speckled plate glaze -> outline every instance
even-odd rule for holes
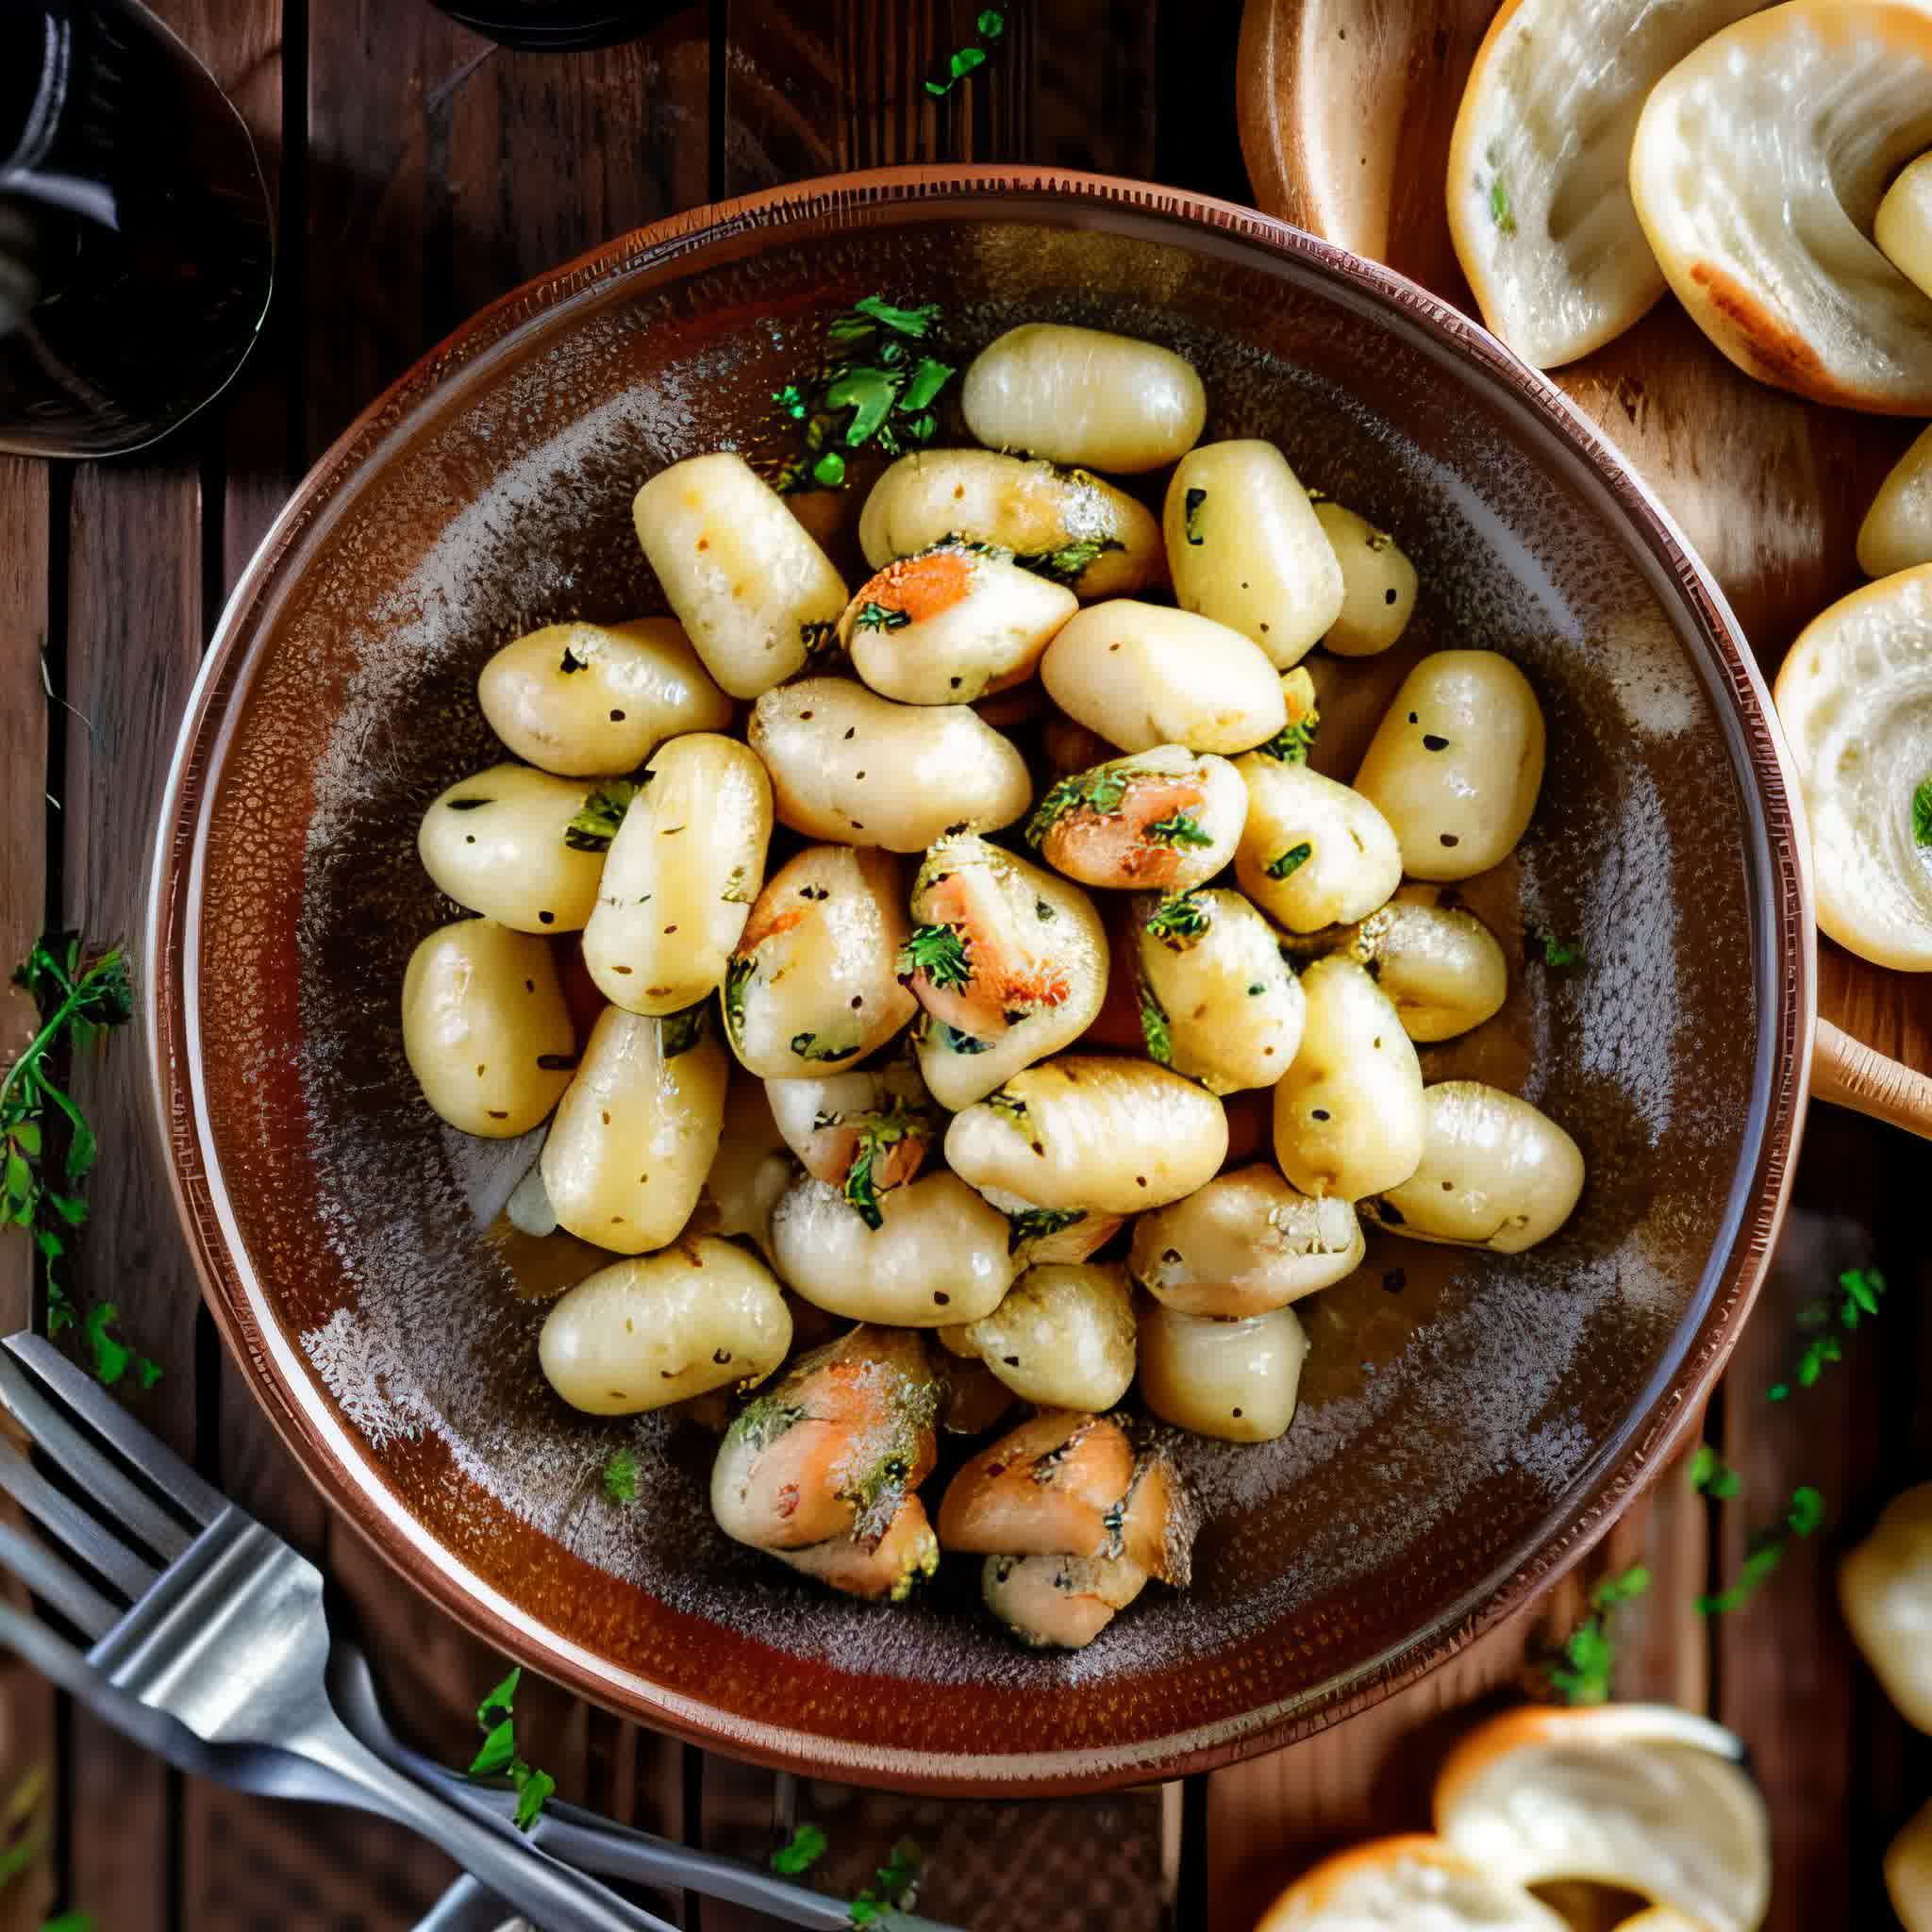
[[[1017,1796],[1192,1772],[1307,1734],[1432,1667],[1574,1562],[1657,1466],[1727,1356],[1768,1257],[1801,1119],[1813,1022],[1812,932],[1797,824],[1763,690],[1715,589],[1614,454],[1553,391],[1446,306],[1391,273],[1247,210],[1114,180],[987,169],[843,176],[696,212],[620,241],[491,308],[409,374],[345,435],[296,493],[238,588],[188,717],[158,839],[149,941],[155,1084],[183,1212],[217,1320],[261,1401],[326,1496],[416,1585],[518,1658],[615,1708],[720,1749],[850,1781]],[[1542,696],[1552,746],[1541,810],[1517,859],[1468,890],[1519,961],[1507,1011],[1469,1040],[1424,1053],[1429,1077],[1481,1072],[1522,1089],[1574,1133],[1591,1162],[1581,1210],[1556,1241],[1511,1260],[1378,1241],[1359,1275],[1303,1306],[1314,1347],[1294,1427],[1264,1449],[1191,1442],[1185,1455],[1208,1509],[1191,1592],[1151,1591],[1084,1654],[1024,1655],[974,1612],[968,1574],[892,1612],[831,1599],[718,1538],[703,1506],[708,1439],[567,1413],[541,1381],[532,1342],[540,1318],[481,1233],[520,1157],[442,1131],[415,1094],[401,1054],[396,990],[414,941],[447,915],[414,860],[416,818],[440,788],[494,755],[472,698],[476,669],[508,637],[568,614],[616,619],[663,608],[630,530],[631,493],[660,464],[758,434],[773,386],[808,362],[824,318],[867,291],[945,303],[949,341],[967,351],[1024,318],[1094,323],[1172,344],[1200,367],[1213,406],[1208,435],[1276,438],[1304,475],[1392,530],[1422,571],[1420,617],[1397,659],[1329,667],[1320,764],[1346,775],[1394,679],[1424,647],[1471,641],[1508,652]],[[618,1510],[595,1478],[618,1441],[640,1456],[644,1501]],[[1565,974],[1524,960],[1525,928],[1582,940],[1590,963]]]

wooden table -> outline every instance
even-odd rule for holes
[[[583,56],[512,56],[453,27],[421,0],[161,0],[157,8],[207,58],[254,127],[281,207],[282,255],[273,325],[230,398],[157,453],[78,469],[0,458],[0,954],[15,960],[43,923],[112,938],[136,932],[153,819],[183,701],[228,587],[293,481],[366,400],[477,306],[592,242],[705,200],[832,170],[905,161],[1011,158],[1140,175],[1245,200],[1232,110],[1239,7],[1225,0],[1011,0],[1008,30],[981,75],[938,102],[921,85],[973,31],[969,0],[711,0],[631,46]],[[1744,1734],[1776,1818],[1778,1928],[1890,1925],[1877,1863],[1890,1831],[1932,1789],[1932,1746],[1898,1723],[1851,1652],[1832,1605],[1831,1557],[1898,1486],[1932,1473],[1932,1269],[1918,1256],[1915,1194],[1932,1168],[1924,1145],[1823,1108],[1814,1117],[1780,1260],[1710,1418],[1747,1497],[1716,1509],[1673,1474],[1616,1532],[1591,1574],[1647,1561],[1652,1591],[1623,1616],[1620,1691],[1707,1708]],[[1074,1807],[961,1807],[804,1787],[684,1748],[538,1687],[519,1706],[528,1752],[572,1796],[614,1814],[759,1857],[787,1816],[814,1816],[834,1833],[833,1880],[851,1887],[902,1830],[936,1854],[927,1909],[980,1928],[1244,1927],[1287,1874],[1344,1837],[1424,1824],[1428,1773],[1461,1707],[1517,1674],[1525,1648],[1575,1616],[1581,1580],[1400,1699],[1305,1746],[1178,1788]],[[408,1927],[452,1875],[438,1855],[363,1817],[242,1800],[134,1755],[14,1665],[1,1678],[0,1806],[33,1766],[50,1771],[43,1796],[0,1827],[50,1852],[0,1893],[0,1932],[34,1927],[57,1894],[110,1932]],[[135,1042],[125,1040],[75,1075],[105,1144],[76,1275],[167,1372],[133,1407],[213,1480],[319,1557],[360,1615],[393,1709],[423,1741],[456,1760],[474,1745],[473,1707],[498,1660],[412,1596],[319,1507],[219,1350],[167,1201]],[[1796,1349],[1796,1314],[1839,1268],[1877,1258],[1894,1283],[1890,1307],[1818,1388],[1780,1408],[1761,1395]],[[1707,1624],[1691,1605],[1799,1481],[1824,1490],[1833,1526],[1792,1558],[1750,1610]],[[18,1326],[34,1308],[25,1241],[0,1240],[0,1320]],[[0,1058],[28,1035],[19,1002],[1,1015]],[[703,1932],[741,1932],[755,1921],[709,1908]]]

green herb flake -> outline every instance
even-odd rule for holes
[[[861,1928],[876,1926],[888,1911],[910,1912],[917,1902],[917,1888],[924,1857],[918,1845],[908,1839],[894,1844],[887,1864],[875,1870],[874,1881],[850,1903],[848,1913],[850,1925]]]
[[[570,849],[588,852],[607,852],[640,788],[635,782],[620,779],[607,779],[589,791],[582,807],[570,820],[564,833],[564,842]]]
[[[1500,173],[1491,179],[1489,191],[1489,212],[1499,232],[1505,235],[1513,235],[1516,231],[1516,223],[1507,187],[1502,176]]]
[[[1919,783],[1912,795],[1911,804],[1912,835],[1915,844],[1920,847],[1932,847],[1932,775]]]
[[[518,1667],[487,1695],[476,1710],[477,1722],[486,1736],[466,1774],[473,1778],[507,1775],[518,1796],[514,1822],[518,1830],[528,1831],[556,1788],[554,1777],[532,1767],[516,1752],[513,1723],[514,1697],[522,1675]]]
[[[1205,541],[1200,525],[1200,514],[1207,499],[1206,489],[1191,488],[1184,494],[1185,539],[1191,546],[1201,546]]]
[[[1788,1527],[1796,1535],[1802,1538],[1814,1534],[1825,1521],[1825,1507],[1823,1495],[1815,1487],[1800,1486],[1793,1490],[1785,1520]]]
[[[824,1855],[828,1847],[827,1836],[819,1826],[808,1823],[797,1825],[789,1840],[771,1855],[770,1862],[772,1869],[785,1875],[798,1875],[810,1870]]]
[[[985,1096],[984,1103],[993,1113],[1018,1131],[1030,1137],[1032,1130],[1025,1101],[1001,1087]]]
[[[975,1056],[989,1051],[991,1042],[955,1028],[945,1022],[934,1019],[930,1025],[930,1039],[939,1049],[963,1056]]]
[[[1266,865],[1264,871],[1269,879],[1285,880],[1291,876],[1312,857],[1313,848],[1311,841],[1303,841],[1281,854]]]
[[[1689,1480],[1693,1491],[1721,1501],[1735,1498],[1741,1487],[1741,1479],[1709,1442],[1702,1442],[1694,1453],[1690,1470]]]
[[[983,39],[991,41],[999,39],[1005,31],[1006,20],[1004,13],[998,9],[987,8],[978,13],[976,24],[977,30]]]
[[[1822,1492],[1808,1485],[1794,1489],[1780,1523],[1754,1536],[1735,1581],[1720,1592],[1698,1596],[1695,1608],[1704,1615],[1726,1614],[1744,1607],[1781,1564],[1791,1537],[1807,1538],[1824,1525],[1826,1507]]]
[[[1190,813],[1176,812],[1145,827],[1141,835],[1144,842],[1178,847],[1203,849],[1212,847],[1214,841]]]
[[[941,319],[941,309],[937,303],[912,308],[898,307],[888,303],[880,295],[870,295],[854,303],[854,313],[896,333],[914,339],[924,339],[933,331]]]
[[[895,1104],[882,1112],[860,1117],[856,1124],[857,1145],[841,1191],[867,1227],[876,1231],[883,1224],[875,1175],[882,1153],[912,1137],[924,1140],[930,1135],[930,1123],[925,1114]]]
[[[1160,1065],[1171,1067],[1173,1062],[1173,1049],[1170,1025],[1166,1013],[1153,992],[1143,984],[1139,991],[1139,1014],[1143,1039],[1149,1057]]]
[[[1033,1208],[1008,1213],[1008,1255],[1015,1254],[1026,1243],[1045,1239],[1086,1219],[1086,1210]]]
[[[1194,892],[1187,891],[1161,901],[1148,915],[1144,928],[1148,936],[1168,944],[1174,950],[1183,950],[1208,934],[1212,924],[1211,910],[1198,900]]]
[[[721,991],[721,1000],[726,1032],[733,1042],[741,1043],[745,1016],[745,993],[747,985],[757,969],[756,958],[750,955],[735,956],[729,960]]]
[[[868,600],[854,617],[854,628],[864,631],[890,631],[905,627],[911,623],[910,613],[905,609],[883,606],[874,601]]]
[[[96,1932],[96,1921],[91,1913],[79,1909],[63,1912],[42,1923],[38,1932]]]
[[[1598,1584],[1591,1593],[1589,1612],[1554,1657],[1545,1661],[1541,1669],[1550,1687],[1563,1702],[1574,1706],[1600,1705],[1609,1698],[1614,1674],[1615,1646],[1607,1626],[1608,1616],[1617,1607],[1645,1593],[1652,1581],[1649,1571],[1640,1564]]]
[[[700,1003],[664,1017],[659,1023],[659,1036],[663,1058],[668,1061],[680,1057],[699,1044],[705,1037],[708,1006],[707,1002]]]
[[[853,1058],[860,1052],[862,1042],[841,1047],[820,1042],[818,1035],[811,1031],[805,1031],[793,1036],[789,1042],[790,1050],[794,1056],[809,1061],[834,1063]]]
[[[1305,721],[1288,724],[1275,737],[1256,748],[1259,754],[1279,762],[1294,764],[1307,764],[1312,744],[1320,726],[1320,712],[1311,712]]]
[[[966,939],[951,924],[923,924],[914,928],[900,949],[895,961],[895,973],[904,981],[922,974],[935,990],[965,990],[974,978]]]
[[[813,481],[822,488],[834,489],[842,486],[846,479],[846,463],[844,456],[840,451],[826,451],[817,457],[811,467],[810,474]]]
[[[1529,936],[1529,944],[1535,952],[1540,954],[1545,965],[1554,970],[1563,970],[1582,963],[1586,957],[1582,943],[1567,943],[1549,934],[1532,932]]]
[[[1051,551],[1015,555],[1011,560],[1018,566],[1072,588],[1098,558],[1108,553],[1123,551],[1125,546],[1120,539],[1084,539]]]
[[[1043,796],[1026,824],[1024,836],[1028,843],[1038,848],[1054,826],[1062,819],[1081,810],[1108,817],[1117,811],[1127,791],[1133,774],[1111,766],[1103,766],[1061,778]]]
[[[897,407],[901,411],[916,416],[928,409],[956,371],[954,366],[928,357],[921,358],[914,366],[898,394]]]
[[[604,1493],[612,1502],[623,1506],[636,1502],[638,1471],[635,1457],[630,1451],[621,1448],[613,1452],[602,1469],[600,1479]]]

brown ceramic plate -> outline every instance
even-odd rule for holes
[[[994,169],[854,175],[697,212],[618,242],[488,310],[407,376],[325,457],[277,523],[236,592],[186,724],[158,842],[149,952],[157,1087],[184,1214],[220,1326],[271,1415],[325,1493],[415,1584],[515,1657],[601,1702],[713,1747],[847,1780],[1017,1795],[1191,1772],[1308,1733],[1434,1665],[1574,1562],[1656,1467],[1735,1341],[1779,1216],[1802,1108],[1813,1015],[1811,916],[1765,692],[1710,582],[1612,452],[1553,391],[1441,303],[1388,272],[1244,209],[1118,182]],[[396,992],[414,941],[447,916],[413,857],[417,816],[441,787],[497,756],[473,701],[476,669],[508,637],[567,614],[615,619],[663,608],[630,530],[631,493],[660,464],[754,436],[831,312],[869,291],[941,302],[961,350],[1025,318],[1098,324],[1172,344],[1200,367],[1213,406],[1208,434],[1274,437],[1307,475],[1395,532],[1424,584],[1411,644],[1331,692],[1319,763],[1346,774],[1391,682],[1421,648],[1457,641],[1499,647],[1525,667],[1546,708],[1552,749],[1541,811],[1517,860],[1469,890],[1519,960],[1509,1008],[1477,1036],[1424,1054],[1430,1077],[1480,1070],[1519,1087],[1575,1133],[1591,1164],[1582,1208],[1557,1240],[1515,1259],[1380,1242],[1358,1276],[1303,1306],[1314,1347],[1294,1427],[1263,1449],[1195,1442],[1187,1457],[1209,1509],[1191,1592],[1151,1591],[1092,1649],[1070,1657],[1022,1654],[973,1609],[974,1565],[903,1611],[834,1600],[722,1541],[705,1512],[705,1440],[566,1413],[536,1368],[537,1307],[521,1298],[479,1226],[506,1193],[518,1157],[441,1130],[416,1095],[401,1054]],[[600,1497],[596,1473],[618,1441],[637,1447],[644,1500],[621,1510]],[[1563,974],[1525,960],[1526,927],[1582,941],[1589,964]]]

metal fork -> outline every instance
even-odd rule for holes
[[[10,1444],[0,1445],[0,1485],[90,1572],[93,1580],[13,1524],[0,1524],[0,1560],[93,1643],[85,1659],[104,1679],[137,1737],[142,1722],[173,1721],[216,1753],[264,1754],[322,1768],[341,1789],[341,1800],[398,1820],[440,1846],[497,1897],[549,1932],[674,1932],[669,1924],[525,1840],[505,1819],[428,1792],[352,1735],[331,1703],[326,1681],[331,1649],[320,1573],[295,1551],[207,1485],[42,1339],[15,1334],[0,1355],[0,1402],[88,1499],[85,1506],[47,1480]],[[301,1781],[290,1766],[291,1796]],[[127,1473],[139,1469],[153,1491]]]

